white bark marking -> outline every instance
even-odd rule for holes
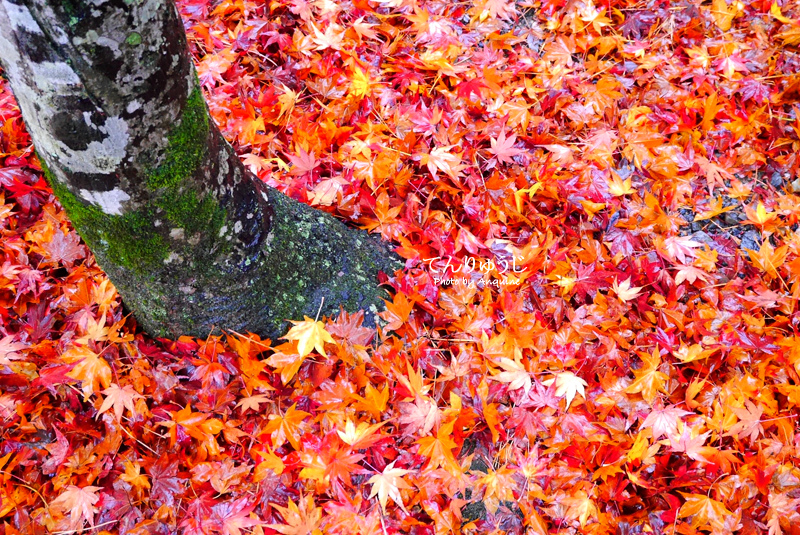
[[[3,3],[9,18],[14,26],[19,29],[23,29],[31,33],[39,34],[43,33],[37,22],[35,20],[27,7],[4,1]]]
[[[103,126],[95,126],[107,136],[102,142],[92,141],[85,150],[75,151],[66,146],[63,142],[57,140],[59,160],[72,171],[99,174],[106,174],[114,172],[126,154],[127,143],[129,139],[127,122],[119,117],[109,117]]]
[[[164,260],[164,264],[169,264],[175,261],[182,261],[182,257],[176,253],[174,252],[170,252],[169,256]]]
[[[30,62],[29,66],[33,75],[35,84],[47,93],[57,93],[65,87],[74,86],[80,83],[80,79],[71,67],[66,62],[55,62],[45,61],[40,63]]]
[[[170,230],[170,237],[173,239],[184,239],[185,237],[185,232],[183,228],[174,228]]]
[[[130,199],[129,195],[118,187],[110,191],[91,191],[81,188],[80,193],[83,198],[99,206],[104,213],[111,215],[122,215],[122,204]]]
[[[119,43],[116,41],[100,34],[95,30],[93,29],[86,32],[86,33],[83,37],[77,36],[73,37],[72,41],[74,45],[79,46],[85,44],[95,44],[109,48],[114,52],[115,56],[119,56],[120,52]]]

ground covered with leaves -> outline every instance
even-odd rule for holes
[[[407,266],[391,278],[392,294],[378,330],[362,327],[359,313],[321,321],[299,318],[281,341],[237,333],[203,339],[155,340],[141,333],[46,186],[10,91],[0,92],[0,233],[0,533],[269,534],[366,533],[798,533],[800,502],[800,340],[798,334],[800,279],[798,97],[800,93],[800,8],[770,0],[697,2],[485,1],[458,3],[418,0],[275,0],[270,2],[185,0],[180,5],[211,113],[254,173],[281,191],[394,241]]]

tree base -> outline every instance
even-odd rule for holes
[[[181,335],[204,337],[222,330],[256,333],[273,339],[283,335],[288,327],[287,320],[301,319],[305,315],[313,317],[321,310],[322,315],[334,315],[342,308],[350,312],[365,310],[365,325],[374,325],[375,316],[384,306],[383,299],[389,295],[378,283],[378,272],[391,274],[403,265],[388,245],[360,230],[352,229],[329,215],[289,198],[273,189],[265,188],[273,211],[272,227],[263,244],[261,254],[246,265],[231,265],[230,259],[222,253],[217,260],[203,266],[189,261],[166,264],[163,269],[143,275],[109,265],[108,270],[126,305],[146,331],[154,335],[174,338]],[[105,262],[98,255],[98,263],[105,268]]]

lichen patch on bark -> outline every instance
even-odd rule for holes
[[[130,200],[130,196],[122,190],[117,187],[110,191],[89,191],[85,189],[80,190],[81,197],[96,205],[105,213],[111,215],[122,215],[122,207],[125,202]]]

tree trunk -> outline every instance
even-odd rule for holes
[[[188,50],[183,26],[173,2],[160,0],[0,0],[0,56],[49,182],[73,224],[121,294],[123,301],[149,333],[162,336],[194,335],[206,336],[216,328],[253,332],[272,337],[282,334],[284,320],[315,315],[324,297],[324,312],[365,309],[369,318],[382,303],[376,275],[380,269],[390,273],[399,266],[386,245],[272,189],[246,171],[209,116]]]

